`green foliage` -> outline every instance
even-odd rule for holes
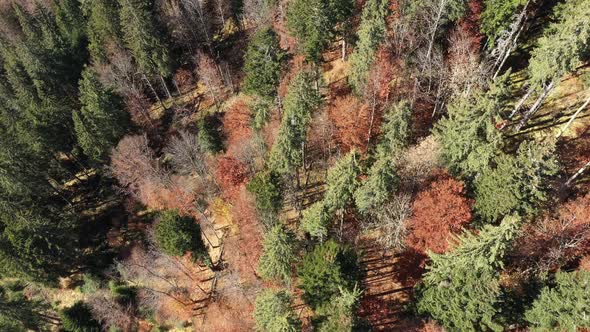
[[[505,215],[516,212],[523,216],[530,216],[534,214],[538,206],[548,200],[548,193],[550,189],[549,179],[560,170],[554,154],[555,144],[551,142],[541,142],[529,141],[521,143],[516,156],[502,155],[496,158],[495,168],[485,168],[475,182],[475,211],[486,221],[494,221]]]
[[[293,236],[288,231],[282,224],[277,224],[268,231],[265,235],[263,245],[263,252],[260,258],[258,266],[258,271],[263,278],[270,280],[281,280],[284,282],[289,283],[291,275],[291,264],[295,261],[294,244]]]
[[[160,75],[165,77],[170,74],[170,61],[168,51],[165,42],[165,37],[158,27],[154,16],[151,10],[151,1],[147,0],[119,0],[120,10],[120,21],[124,42],[131,52],[141,72],[149,76]]]
[[[61,34],[69,43],[71,48],[77,49],[81,49],[83,45],[82,44],[85,40],[85,30],[86,22],[84,18],[79,0],[64,0],[56,2],[55,15],[55,20]]]
[[[302,148],[305,142],[308,126],[313,112],[321,106],[321,97],[318,91],[313,88],[315,80],[311,73],[304,71],[298,74],[293,80],[290,85],[284,103],[284,111],[278,135],[270,153],[270,166],[273,171],[280,175],[289,174],[302,164],[303,153]]]
[[[90,295],[96,293],[101,287],[101,283],[99,279],[95,276],[87,273],[83,275],[83,285],[79,288],[82,293]]]
[[[388,13],[388,8],[389,2],[384,0],[369,0],[365,2],[362,14],[361,21],[358,31],[358,42],[356,47],[350,58],[351,69],[349,77],[349,83],[356,94],[363,95],[367,83],[369,72],[375,60],[375,53],[380,43],[384,40],[387,27],[385,19]]]
[[[115,300],[122,304],[129,304],[135,299],[136,293],[136,287],[131,287],[123,283],[114,280],[110,280],[108,284],[110,290],[112,295]]]
[[[319,317],[318,332],[347,332],[358,331],[358,321],[356,311],[362,293],[356,285],[352,290],[340,289],[340,294],[333,297],[331,301],[319,307],[316,312]]]
[[[328,229],[331,219],[331,214],[327,209],[323,201],[320,201],[313,204],[305,210],[303,212],[303,216],[301,222],[301,229],[305,232],[309,234],[313,237],[321,239],[327,237],[328,233]]]
[[[75,112],[73,116],[75,129],[79,143],[86,155],[95,161],[100,162],[105,162],[111,150],[117,143],[124,134],[128,120],[127,114],[123,109],[123,104],[119,97],[112,91],[106,88],[102,85],[91,71],[87,70],[82,73],[82,79],[80,82],[80,102],[82,106],[79,112]]]
[[[100,326],[98,322],[92,318],[91,312],[87,306],[83,302],[79,301],[72,306],[63,310],[60,314],[61,319],[62,327],[66,332],[96,332],[100,331]]]
[[[250,106],[251,111],[254,115],[252,126],[257,131],[261,130],[270,118],[271,112],[273,105],[272,100],[267,98],[257,98]]]
[[[499,271],[503,266],[503,258],[517,232],[518,218],[508,217],[497,227],[485,225],[478,235],[468,232],[457,238],[458,243],[454,250],[444,254],[437,254],[429,253],[431,262],[421,284],[417,289],[417,311],[421,314],[428,314],[439,322],[447,329],[451,331],[479,331],[484,330],[503,331],[502,327],[497,323],[501,292],[499,282]]]
[[[334,213],[335,211],[344,209],[352,199],[355,191],[359,184],[357,178],[359,176],[360,172],[358,165],[358,160],[360,157],[356,151],[352,151],[337,161],[336,164],[329,169],[326,181],[326,192],[324,198],[324,204],[330,213]]]
[[[282,195],[280,185],[280,179],[273,173],[269,171],[264,171],[256,174],[248,184],[247,189],[255,195],[256,201],[256,208],[263,221],[268,227],[276,218],[277,213],[280,211],[282,200]]]
[[[270,28],[266,28],[258,31],[250,43],[246,52],[244,67],[244,91],[248,93],[252,93],[264,98],[273,98],[276,94],[279,83],[282,64],[286,54],[281,50],[278,37],[274,31]]]
[[[393,162],[388,155],[378,154],[377,159],[369,169],[367,178],[357,189],[354,193],[354,197],[357,208],[362,213],[368,213],[384,204],[399,184],[399,178],[397,175],[393,166]]]
[[[220,152],[223,150],[223,146],[222,139],[219,132],[216,128],[215,123],[215,119],[212,117],[207,117],[200,119],[197,123],[198,133],[197,135],[199,143],[204,151],[206,151],[211,154],[215,154]]]
[[[265,290],[256,297],[254,316],[256,324],[257,331],[266,332],[295,332],[301,330],[301,323],[291,308],[292,302],[291,296],[284,291],[275,292],[271,290]]]
[[[557,17],[557,21],[553,23],[544,31],[543,35],[538,41],[538,45],[533,49],[528,69],[530,75],[529,80],[531,86],[540,86],[559,79],[564,75],[572,72],[582,64],[582,61],[590,49],[590,26],[587,19],[590,15],[590,3],[585,0],[571,0],[556,6],[555,13]]]
[[[2,331],[21,332],[33,330],[38,331],[43,331],[47,330],[47,324],[42,318],[41,313],[49,309],[49,305],[39,300],[26,298],[24,294],[24,284],[19,281],[4,281],[0,283],[0,328]]]
[[[394,105],[385,113],[384,122],[381,129],[382,131],[382,135],[381,140],[377,148],[378,152],[382,152],[388,154],[395,154],[408,145],[410,136],[410,122],[412,113],[409,102],[404,100]]]
[[[516,12],[526,3],[526,0],[484,0],[484,9],[481,15],[481,26],[480,30],[488,37],[488,47],[493,48],[496,44],[497,40],[502,36],[502,34],[511,30],[511,25],[514,21],[514,18],[520,13]]]
[[[117,2],[106,0],[94,0],[85,2],[83,8],[88,18],[88,22],[86,26],[88,39],[88,50],[93,60],[101,62],[105,61],[107,56],[106,49],[109,43],[119,41],[120,35]]]
[[[502,146],[502,136],[495,126],[496,122],[500,120],[500,114],[504,111],[509,92],[507,81],[509,72],[495,81],[487,92],[475,91],[469,96],[460,96],[451,101],[448,106],[447,116],[439,121],[435,127],[434,132],[442,147],[442,157],[448,168],[454,173],[470,179],[487,167]]]
[[[325,0],[296,0],[289,3],[287,10],[287,26],[291,34],[297,38],[299,42],[299,46],[308,61],[319,63],[321,59],[321,54],[330,41],[330,20],[329,9]]]
[[[195,222],[193,218],[179,215],[178,210],[167,210],[162,213],[159,220],[154,229],[154,233],[156,241],[164,253],[174,256],[181,256],[188,252],[192,252],[196,257],[205,259],[207,255],[207,250],[201,238],[201,233],[199,225]]]
[[[356,254],[351,248],[340,245],[331,240],[318,245],[304,256],[302,264],[298,271],[298,275],[301,283],[300,288],[304,291],[303,298],[313,309],[325,304],[335,296],[340,294],[340,289],[352,291],[355,284],[359,277],[358,273],[357,258]]]
[[[590,317],[588,313],[587,305],[590,300],[590,272],[584,271],[580,271],[567,273],[559,271],[555,276],[555,285],[548,286],[542,289],[540,296],[534,302],[531,309],[526,312],[526,319],[531,325],[531,331],[577,331],[590,328]]]

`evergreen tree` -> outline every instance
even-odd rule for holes
[[[504,215],[516,212],[523,216],[530,216],[534,214],[538,206],[548,200],[548,192],[550,188],[549,179],[560,171],[554,155],[554,142],[540,142],[530,141],[521,143],[516,156],[502,155],[496,158],[494,168],[485,168],[475,182],[475,196],[476,200],[475,209],[483,219],[490,222],[496,220]]]
[[[504,109],[505,102],[509,94],[507,82],[508,73],[495,81],[487,92],[475,91],[469,96],[460,96],[451,101],[448,107],[447,116],[439,121],[435,127],[434,133],[442,145],[442,158],[452,172],[467,178],[471,178],[486,168],[502,146],[502,136],[495,126],[496,122]]]
[[[147,0],[119,0],[120,10],[120,23],[124,41],[131,52],[141,72],[148,76],[152,76],[159,75],[164,77],[169,76],[171,70],[169,56],[162,32],[158,28],[155,18],[151,10],[151,1]]]
[[[4,281],[0,286],[0,328],[4,331],[24,332],[32,330],[39,331],[47,331],[47,319],[51,317],[43,313],[49,309],[49,305],[39,300],[33,299],[29,299],[23,294],[24,286],[22,282],[18,281]]]
[[[163,252],[172,256],[181,256],[190,251],[194,256],[208,262],[208,256],[207,250],[201,238],[201,231],[199,226],[191,217],[181,216],[177,210],[167,210],[162,213],[159,222],[155,225],[154,232],[155,238],[157,243]]]
[[[308,61],[319,63],[321,59],[321,54],[330,41],[331,35],[331,30],[330,9],[326,0],[296,0],[289,3],[287,10],[287,26],[292,35],[298,39],[300,48]]]
[[[349,82],[354,92],[358,95],[362,95],[367,83],[369,72],[375,60],[375,53],[380,43],[384,40],[387,27],[385,19],[388,12],[388,1],[382,0],[369,0],[365,2],[362,14],[361,21],[358,31],[358,42],[355,50],[350,57],[351,70],[349,78]]]
[[[97,332],[101,330],[100,324],[93,318],[89,308],[83,301],[79,301],[70,307],[63,309],[60,314],[63,328],[65,332]]]
[[[308,126],[312,116],[312,112],[319,108],[321,101],[321,97],[318,92],[313,87],[314,79],[311,73],[303,71],[298,74],[293,80],[289,87],[284,103],[284,111],[278,135],[270,153],[270,165],[272,170],[278,174],[283,175],[287,174],[293,171],[303,163],[303,149],[306,137]]]
[[[543,288],[540,295],[534,302],[531,309],[526,312],[526,319],[531,325],[531,331],[577,331],[590,328],[590,318],[587,305],[590,300],[590,272],[585,271],[569,272],[556,272],[554,284]]]
[[[314,308],[316,308],[329,302],[332,298],[340,293],[340,289],[352,290],[359,277],[357,263],[357,257],[354,251],[350,248],[342,246],[331,240],[319,245],[318,245],[304,256],[302,264],[298,271],[299,278],[301,283],[300,287],[304,292],[303,299]]]
[[[397,175],[393,166],[393,162],[389,156],[382,154],[378,154],[377,159],[369,169],[367,179],[358,187],[354,193],[355,202],[358,209],[361,213],[369,213],[383,204],[384,204],[399,184],[399,178]]]
[[[357,178],[360,174],[358,163],[359,156],[356,151],[352,151],[336,162],[336,164],[329,169],[326,181],[326,191],[323,202],[330,213],[334,213],[335,211],[344,209],[352,199],[355,191],[358,186],[358,182]]]
[[[321,242],[328,234],[328,228],[330,224],[332,217],[331,213],[327,209],[322,200],[313,204],[305,210],[304,209],[303,216],[301,222],[301,229],[312,237],[319,238]]]
[[[62,36],[64,36],[71,49],[81,51],[85,48],[84,42],[85,40],[85,33],[86,21],[85,21],[79,0],[61,0],[55,4],[56,19],[56,24],[59,29]]]
[[[120,33],[117,2],[106,0],[92,0],[84,3],[84,9],[88,21],[86,26],[88,39],[88,49],[93,61],[104,62],[107,57],[107,49],[110,43],[119,43],[121,31]]]
[[[245,92],[257,95],[263,98],[268,98],[272,99],[276,94],[279,83],[282,63],[285,57],[285,53],[281,50],[278,38],[275,32],[270,28],[264,28],[257,32],[248,46],[245,57],[244,68],[245,77],[244,78],[244,90]]]
[[[494,47],[497,40],[505,33],[511,29],[510,25],[512,22],[515,15],[520,7],[525,4],[527,0],[484,0],[484,9],[481,15],[481,30],[487,37],[490,48]]]
[[[282,194],[280,188],[280,180],[275,174],[269,171],[264,171],[256,174],[248,184],[247,189],[255,195],[256,201],[256,208],[264,223],[268,226],[272,224],[275,220],[277,215],[280,210],[282,201]]]
[[[263,245],[263,252],[259,260],[258,271],[263,278],[271,280],[281,280],[284,282],[289,283],[291,275],[291,265],[295,259],[293,237],[285,228],[282,224],[277,224],[268,231],[265,235]]]
[[[409,102],[405,101],[405,100],[393,105],[385,114],[384,121],[381,129],[382,133],[381,141],[377,147],[378,152],[381,152],[387,154],[395,154],[408,145],[410,136],[410,132],[411,110]]]
[[[356,285],[352,290],[340,289],[340,294],[333,297],[331,301],[320,307],[316,311],[320,321],[318,329],[319,332],[350,332],[358,330],[358,321],[356,311],[362,293]]]
[[[79,113],[75,112],[73,118],[78,141],[86,155],[98,162],[105,162],[111,149],[115,146],[124,133],[128,119],[127,114],[123,109],[123,104],[119,97],[112,91],[104,87],[90,70],[85,70],[82,75],[82,79],[80,82],[80,102],[82,106]]]
[[[271,290],[265,290],[257,296],[255,304],[254,318],[256,323],[257,330],[263,332],[295,332],[301,330],[301,323],[291,308],[292,300],[290,296],[284,291],[275,292]]]
[[[417,290],[417,311],[422,314],[428,314],[439,322],[447,329],[453,331],[469,331],[484,330],[503,331],[502,327],[497,322],[501,292],[499,281],[499,271],[503,266],[503,258],[517,232],[518,218],[508,217],[497,227],[486,225],[477,235],[467,232],[457,238],[457,245],[454,250],[444,254],[429,254],[431,262],[421,284]]]

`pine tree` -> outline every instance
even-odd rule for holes
[[[272,170],[278,174],[284,175],[293,171],[303,163],[303,150],[308,127],[313,111],[319,108],[321,101],[321,97],[318,92],[313,87],[314,79],[312,74],[304,71],[298,74],[290,85],[284,103],[284,111],[278,135],[270,153],[270,165]]]
[[[467,331],[484,330],[503,331],[502,326],[497,323],[501,293],[499,281],[499,271],[503,266],[503,258],[517,232],[518,218],[508,217],[497,227],[486,225],[478,235],[468,232],[457,238],[457,245],[455,249],[445,254],[429,254],[431,262],[421,284],[417,289],[417,311],[421,314],[428,314],[439,322],[446,328],[453,331]]]
[[[123,109],[123,104],[119,97],[110,90],[104,87],[90,70],[85,70],[82,75],[80,83],[80,102],[82,106],[79,112],[75,112],[73,117],[75,129],[79,143],[86,155],[98,162],[103,162],[107,159],[111,149],[114,147],[125,132],[127,121],[128,123],[127,114]]]
[[[256,323],[256,327],[258,331],[269,332],[295,332],[301,330],[301,323],[291,308],[292,302],[291,296],[284,291],[275,292],[271,290],[265,290],[257,296],[255,304],[254,318]]]
[[[244,91],[265,98],[271,99],[275,97],[280,79],[281,68],[285,55],[281,49],[277,35],[271,28],[266,28],[258,31],[249,44],[245,56],[244,71],[245,75],[244,80]]]
[[[550,285],[543,288],[539,296],[533,303],[531,308],[526,312],[525,316],[530,325],[532,331],[577,331],[590,328],[590,316],[588,310],[587,304],[590,300],[590,272],[584,271],[568,272],[556,272],[554,285]]]
[[[282,224],[278,224],[271,228],[265,235],[263,245],[263,252],[260,258],[258,266],[258,271],[263,278],[270,280],[280,280],[286,283],[289,283],[291,275],[291,265],[295,259],[293,237],[285,228]]]
[[[369,0],[365,2],[362,14],[361,21],[358,31],[358,42],[354,52],[350,56],[351,71],[349,78],[349,83],[357,95],[362,95],[367,83],[369,72],[375,60],[375,53],[380,43],[384,40],[387,27],[385,19],[388,13],[388,2],[383,0]]]
[[[496,168],[485,168],[475,182],[475,196],[476,200],[475,209],[484,220],[491,222],[507,214],[516,212],[523,216],[530,216],[534,214],[538,206],[548,200],[548,193],[550,189],[549,179],[560,170],[554,154],[555,147],[553,142],[541,142],[529,141],[521,143],[516,156],[502,155],[495,159]]]
[[[504,110],[505,101],[509,95],[507,80],[509,72],[495,81],[487,92],[475,91],[469,96],[459,96],[449,103],[447,116],[439,121],[436,126],[434,132],[442,146],[442,157],[448,168],[454,173],[470,179],[487,167],[502,146],[502,136],[495,126],[496,122]]]

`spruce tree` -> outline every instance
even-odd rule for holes
[[[319,245],[318,245],[304,256],[302,266],[298,269],[298,273],[301,283],[300,287],[304,292],[303,299],[314,308],[321,306],[327,303],[335,296],[340,294],[340,289],[352,290],[359,278],[356,253],[350,248],[340,245],[331,240]]]
[[[151,10],[151,1],[147,0],[119,0],[120,10],[120,23],[124,41],[131,52],[141,72],[149,77],[159,75],[164,77],[169,76],[171,71],[170,66],[170,60],[167,47],[165,41],[165,37],[158,27],[154,16]]]
[[[321,242],[328,234],[328,230],[330,223],[332,219],[332,215],[325,206],[323,201],[320,201],[313,204],[305,210],[303,212],[303,216],[301,222],[301,229],[312,237],[319,238]]]
[[[355,287],[351,290],[340,288],[340,294],[336,295],[327,303],[316,310],[316,313],[318,317],[319,325],[317,330],[320,332],[348,332],[357,331],[359,328],[359,320],[356,312],[362,293],[355,284]]]
[[[434,132],[442,147],[442,157],[447,166],[452,172],[465,178],[470,179],[487,167],[502,146],[502,135],[495,126],[505,108],[504,106],[509,94],[507,81],[508,73],[495,81],[486,92],[480,91],[475,91],[469,96],[458,96],[448,104],[447,116],[439,121],[435,127]]]
[[[207,262],[209,257],[205,245],[202,240],[200,226],[191,217],[185,216],[181,216],[177,210],[167,210],[162,213],[160,218],[154,228],[155,239],[158,245],[164,253],[173,256],[182,256],[190,251],[194,256]]]
[[[273,227],[265,234],[263,244],[263,252],[260,258],[258,266],[258,270],[261,276],[268,280],[280,280],[288,284],[291,276],[291,266],[295,259],[294,246],[294,242],[292,234],[281,224],[278,224]]]
[[[123,109],[123,104],[121,99],[112,91],[104,87],[90,70],[85,70],[80,81],[80,102],[82,106],[79,112],[75,112],[73,117],[75,129],[79,143],[86,155],[95,161],[99,162],[103,162],[107,159],[111,149],[115,146],[125,132],[126,126],[128,121],[127,114]]]
[[[275,220],[277,215],[280,210],[282,201],[282,195],[280,185],[280,180],[277,175],[269,171],[263,171],[256,174],[248,184],[246,189],[255,195],[257,212],[261,217],[263,222],[266,226],[270,226]]]
[[[355,203],[358,209],[361,213],[368,213],[384,204],[399,184],[399,178],[397,175],[393,166],[393,160],[387,155],[382,153],[378,155],[376,160],[369,169],[367,177],[357,189],[354,194]]]
[[[331,20],[330,9],[326,0],[296,0],[289,3],[287,10],[287,26],[292,35],[298,39],[300,48],[308,61],[319,63],[321,59],[321,54],[330,41],[331,35]]]
[[[265,290],[256,297],[254,316],[257,330],[265,332],[295,332],[301,330],[301,323],[291,308],[292,302],[291,296],[284,291],[275,292],[271,290]]]
[[[257,32],[248,46],[245,57],[244,70],[245,75],[244,80],[244,91],[268,99],[275,98],[280,79],[281,68],[285,55],[281,49],[277,34],[270,28],[264,28]]]
[[[590,272],[584,271],[566,272],[558,271],[555,276],[555,281],[542,289],[540,295],[533,303],[531,308],[526,312],[525,316],[530,325],[531,331],[577,331],[590,328],[590,316],[587,305],[590,301]]]
[[[451,251],[444,254],[437,254],[429,253],[431,262],[421,284],[416,288],[418,301],[416,305],[418,313],[427,314],[443,325],[446,329],[454,331],[477,331],[484,330],[503,331],[502,327],[498,322],[498,315],[500,311],[501,293],[499,281],[499,272],[503,266],[503,258],[517,232],[519,219],[507,216],[499,226],[492,226],[486,225],[477,235],[467,232],[457,238],[457,246]]]
[[[534,214],[538,206],[547,201],[550,188],[549,180],[560,170],[554,154],[554,142],[541,142],[529,141],[521,143],[517,152],[516,156],[501,155],[495,159],[495,167],[485,168],[475,182],[475,196],[476,200],[475,209],[478,215],[486,221],[493,222],[504,215],[516,212],[523,216],[530,216]]]
[[[321,97],[318,92],[313,86],[315,81],[311,73],[304,71],[298,74],[293,80],[289,87],[284,103],[284,111],[278,135],[270,153],[270,166],[273,171],[280,175],[284,175],[292,172],[303,163],[303,149],[306,137],[308,127],[312,114],[321,104]]]
[[[119,44],[121,34],[119,26],[118,9],[117,2],[106,0],[95,0],[83,3],[87,18],[86,33],[88,37],[88,49],[92,59],[99,62],[104,62],[107,58],[107,49],[111,43]]]
[[[358,186],[358,182],[357,177],[361,174],[358,165],[359,156],[356,151],[352,151],[337,161],[335,165],[330,168],[326,180],[326,190],[323,202],[330,213],[334,213],[335,211],[344,209],[353,198],[353,194]]]
[[[403,100],[391,106],[384,116],[384,122],[381,129],[382,133],[381,139],[377,147],[378,152],[381,152],[387,154],[393,154],[397,153],[408,145],[410,136],[410,132],[411,110],[409,102]]]
[[[369,72],[375,60],[375,53],[380,43],[384,40],[387,27],[385,19],[387,15],[389,2],[382,0],[369,0],[365,2],[362,14],[361,21],[358,31],[358,42],[354,51],[350,57],[351,70],[349,78],[349,82],[354,92],[358,95],[362,95],[367,83]]]

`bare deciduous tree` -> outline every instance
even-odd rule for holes
[[[363,221],[363,227],[365,231],[374,232],[378,232],[377,242],[385,248],[399,251],[403,249],[405,245],[405,237],[407,233],[405,222],[411,215],[411,206],[410,208],[411,196],[408,194],[402,193],[395,195],[385,204],[376,211],[370,215],[368,219]]]

